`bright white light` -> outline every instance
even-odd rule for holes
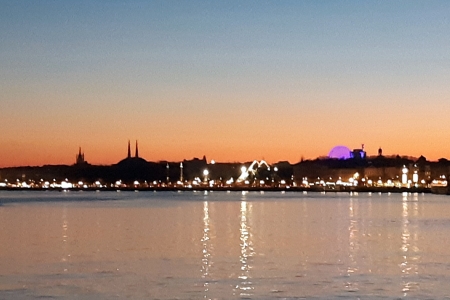
[[[215,160],[211,160],[210,164],[215,164]]]
[[[407,184],[407,175],[408,174],[404,173],[402,175],[402,184]]]
[[[243,173],[247,171],[247,168],[244,166],[241,167],[241,172]]]
[[[206,168],[203,172],[204,177],[205,176],[208,176],[209,174],[209,172]]]
[[[274,171],[277,172],[278,170],[278,168],[276,167],[274,167]]]
[[[73,186],[73,184],[69,182],[65,181],[62,181],[60,186],[62,187],[60,188],[67,189],[72,188]]]

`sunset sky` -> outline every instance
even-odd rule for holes
[[[244,161],[264,159],[270,162],[285,160],[295,163],[302,158],[313,158],[326,155],[335,144],[358,149],[363,142],[369,155],[375,155],[380,145],[385,155],[425,156],[431,160],[450,156],[450,1],[107,1],[20,1],[0,1],[0,167],[25,165],[72,164],[81,145],[87,161],[94,164],[113,164],[126,156],[128,140],[138,140],[140,156],[150,161],[168,160],[175,161],[204,156],[222,162]]]

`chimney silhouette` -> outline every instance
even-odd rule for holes
[[[131,153],[130,142],[128,139],[128,156],[126,157],[131,158]]]

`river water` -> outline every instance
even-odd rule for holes
[[[0,299],[244,299],[359,299],[441,299],[450,297],[450,197],[425,194],[274,193],[246,192],[40,192],[1,191],[0,199]]]

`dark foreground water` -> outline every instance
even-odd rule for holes
[[[381,298],[442,299],[450,296],[450,197],[418,194],[372,194],[268,193],[138,192],[12,192],[2,191],[0,197],[0,299],[276,299],[318,298],[323,299],[376,299]]]

